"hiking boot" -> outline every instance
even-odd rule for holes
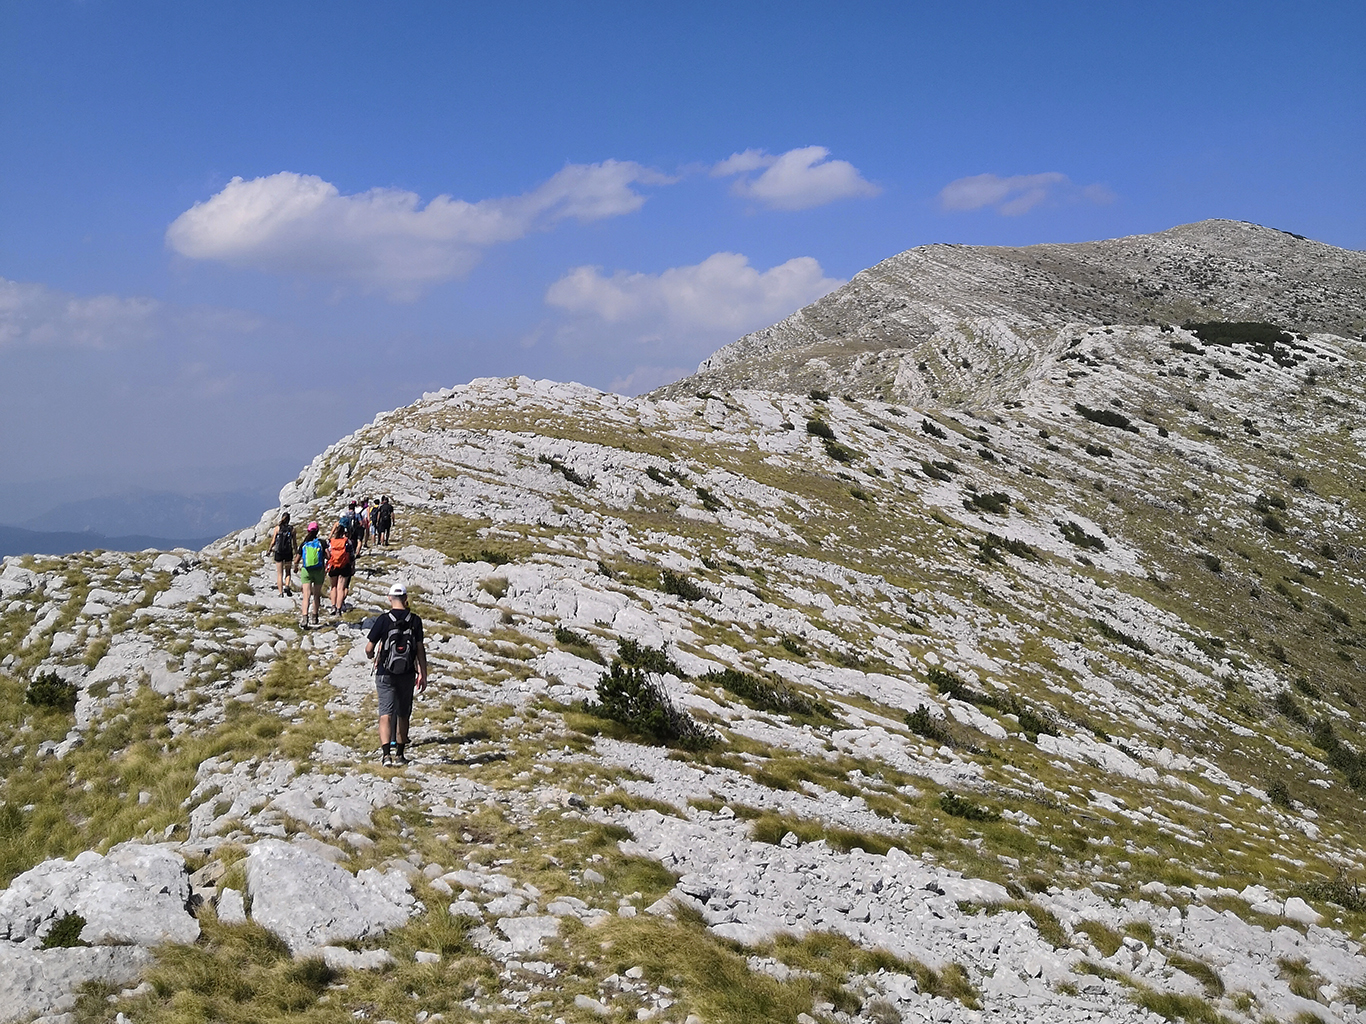
[[[301,629],[305,630],[309,629],[309,620],[306,618],[301,619],[299,624]]]
[[[381,762],[381,766],[385,766],[387,767],[392,766],[394,762],[391,753],[386,750],[382,752]]]
[[[399,765],[404,766],[408,765],[410,762],[405,752],[399,751],[394,758],[394,762]]]

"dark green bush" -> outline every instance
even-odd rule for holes
[[[920,465],[923,473],[931,479],[942,481],[948,481],[952,478],[948,472],[940,468],[939,464],[921,460]]]
[[[47,949],[80,947],[90,945],[80,939],[80,935],[87,922],[79,913],[69,912],[56,922],[45,936],[40,948]]]
[[[1151,655],[1153,652],[1150,646],[1140,638],[1133,637],[1102,620],[1090,617],[1087,621],[1103,635],[1109,639],[1142,653]]]
[[[596,688],[597,701],[586,703],[583,709],[594,716],[618,722],[637,734],[658,743],[690,749],[705,749],[717,742],[717,736],[682,710],[674,706],[658,683],[643,669],[625,666],[618,660],[600,678]]]
[[[1289,690],[1283,690],[1276,694],[1272,704],[1276,710],[1289,719],[1304,727],[1308,728],[1311,722],[1308,715],[1295,699]]]
[[[1093,549],[1099,551],[1104,551],[1106,546],[1103,540],[1099,537],[1088,534],[1082,526],[1074,521],[1066,522],[1054,521],[1059,527],[1065,540],[1078,547]]]
[[[822,443],[827,455],[833,459],[843,464],[850,464],[858,455],[852,450],[838,443],[827,438],[822,438]]]
[[[1274,514],[1269,513],[1262,517],[1262,526],[1269,532],[1280,535],[1285,534],[1286,530],[1283,524]]]
[[[813,418],[809,420],[806,425],[806,432],[810,435],[833,441],[835,439],[835,435],[831,427],[822,420]]]
[[[1084,450],[1089,455],[1096,457],[1113,457],[1113,450],[1104,445],[1093,443],[1087,443]]]
[[[809,393],[810,400],[821,402],[828,401],[831,396],[829,392],[821,389],[812,389]]]
[[[78,697],[78,688],[73,684],[62,680],[53,672],[43,672],[27,688],[25,698],[27,703],[36,707],[54,708],[69,712],[74,711]]]
[[[591,488],[594,484],[593,479],[584,477],[572,468],[556,457],[544,455],[539,456],[538,461],[549,466],[555,471],[560,473],[567,481],[580,487]]]
[[[1217,574],[1221,573],[1222,567],[1221,558],[1210,553],[1203,553],[1200,557],[1207,569],[1212,572]]]
[[[1336,735],[1332,722],[1327,717],[1320,717],[1313,725],[1311,732],[1314,744],[1325,752],[1327,762],[1345,775],[1349,785],[1358,790],[1366,790],[1366,755],[1355,750]]]
[[[975,541],[979,549],[979,559],[988,562],[1000,560],[999,551],[1003,550],[1018,557],[1037,560],[1037,552],[1023,540],[1003,538],[993,533],[989,533],[984,537]]]
[[[1004,514],[1011,500],[1008,494],[1000,492],[983,493],[973,494],[963,500],[963,506],[969,510],[975,510],[993,514]]]
[[[905,717],[906,724],[911,731],[921,736],[942,744],[950,742],[950,734],[943,721],[931,714],[926,706],[922,703],[913,711],[907,713]]]
[[[1074,406],[1075,411],[1084,418],[1092,422],[1118,428],[1130,432],[1139,433],[1138,429],[1126,415],[1112,409],[1093,409],[1077,402]]]
[[[485,548],[475,556],[465,555],[460,558],[460,562],[464,563],[479,562],[486,562],[498,566],[509,563],[512,559],[503,552]]]
[[[785,636],[781,642],[781,646],[786,650],[799,657],[806,657],[808,652],[795,637],[789,636]]]
[[[695,491],[702,503],[705,510],[713,512],[725,509],[726,507],[710,490],[700,485],[695,487]]]
[[[940,795],[939,805],[942,810],[952,816],[975,822],[988,822],[1000,820],[1000,813],[994,810],[979,805],[952,792],[946,792]]]
[[[674,481],[654,466],[651,466],[646,468],[646,474],[649,479],[666,486],[674,486]]]
[[[1284,808],[1289,808],[1293,805],[1288,788],[1282,779],[1277,778],[1270,783],[1267,788],[1268,799],[1275,805]]]
[[[776,680],[768,680],[733,669],[712,671],[701,677],[700,681],[720,686],[749,703],[760,710],[811,717],[835,718],[832,709],[823,702]]]
[[[685,575],[675,573],[666,569],[661,572],[661,586],[665,593],[677,596],[685,600],[694,602],[709,597],[708,593]]]
[[[627,666],[659,674],[673,674],[681,678],[687,677],[683,671],[663,649],[644,645],[635,640],[623,637],[618,639],[618,659]]]
[[[922,418],[920,428],[923,433],[941,440],[947,440],[947,434],[936,424],[926,418]]]

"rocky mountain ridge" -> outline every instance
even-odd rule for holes
[[[0,1019],[69,1014],[66,1021],[307,1020],[808,1021],[1359,1021],[1366,1005],[1363,682],[1366,345],[1327,329],[1233,333],[1114,322],[1077,327],[1000,401],[910,403],[779,390],[709,389],[705,374],[675,396],[632,399],[528,378],[476,380],[383,415],[318,456],[279,496],[296,521],[333,516],[348,494],[389,492],[399,508],[394,548],[361,556],[355,610],[323,630],[302,630],[260,552],[276,515],[203,551],[5,559],[0,584],[0,990],[16,993]],[[359,624],[394,580],[408,584],[426,624],[435,683],[415,709],[412,766],[383,769],[374,755],[374,695]]]
[[[856,275],[849,283],[771,327],[747,335],[703,360],[696,376],[658,390],[657,394],[675,396],[707,388],[753,387],[802,393],[813,387],[887,400],[988,406],[1015,399],[1027,382],[1060,355],[1077,329],[1084,326],[1178,324],[1189,321],[1269,321],[1296,332],[1326,332],[1349,338],[1366,333],[1366,255],[1245,222],[1209,220],[1150,234],[1101,241],[1012,247],[929,245],[908,250]]]

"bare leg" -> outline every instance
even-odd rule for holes
[[[394,740],[393,716],[387,715],[379,716],[378,732],[381,746],[387,745]],[[399,719],[401,726],[407,726],[403,719]]]
[[[276,561],[277,573],[277,594],[283,595],[284,585],[284,575],[285,563],[280,561]]]

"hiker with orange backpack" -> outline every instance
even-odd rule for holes
[[[354,571],[355,548],[342,524],[338,523],[333,528],[329,542],[327,562],[327,574],[331,582],[331,590],[332,614],[339,615],[345,610],[345,601]]]

